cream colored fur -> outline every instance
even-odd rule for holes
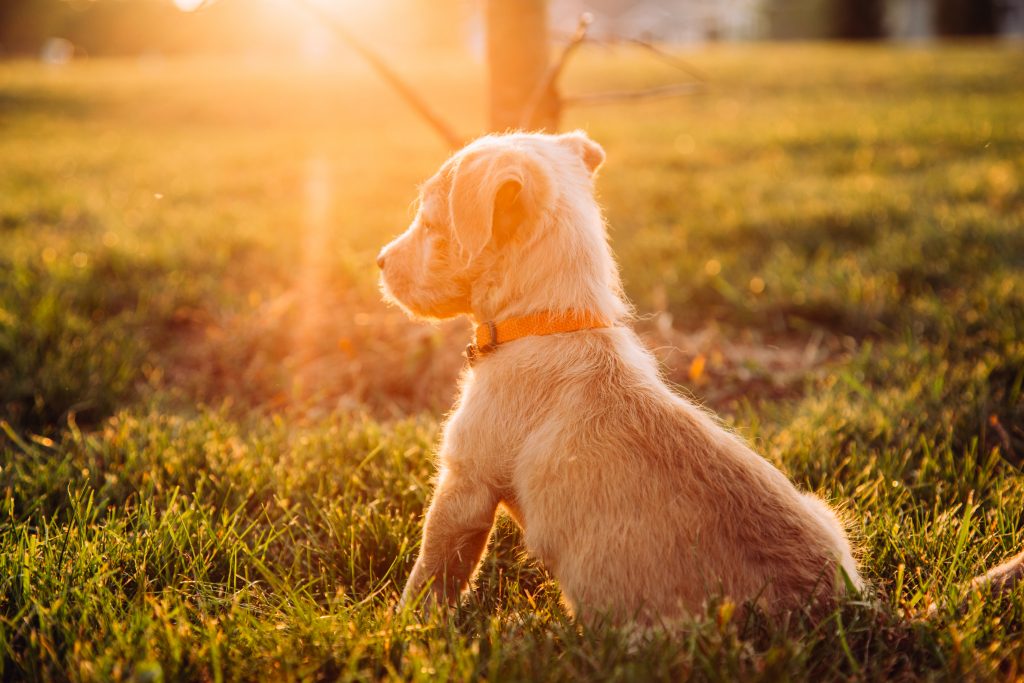
[[[502,345],[464,372],[460,396],[446,424],[440,448],[438,482],[426,517],[422,548],[402,597],[405,604],[426,590],[429,597],[452,603],[468,584],[486,546],[498,507],[504,507],[523,528],[527,548],[556,576],[570,609],[585,620],[607,617],[615,621],[650,623],[701,610],[711,595],[754,602],[775,613],[811,604],[826,606],[848,585],[863,586],[844,529],[827,503],[801,490],[710,414],[667,388],[652,357],[628,325],[629,314],[591,177],[605,157],[602,149],[580,132],[564,135],[517,134],[483,137],[452,157],[423,187],[420,210],[409,229],[381,252],[382,286],[387,296],[418,318],[441,318],[465,314],[478,323],[540,312],[591,311],[614,323],[610,328],[524,338]]]

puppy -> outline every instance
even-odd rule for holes
[[[665,386],[653,358],[627,324],[630,313],[594,194],[593,176],[605,158],[602,148],[580,132],[556,136],[520,133],[482,137],[451,157],[422,188],[420,209],[408,230],[384,248],[378,258],[384,295],[418,319],[438,319],[467,314],[478,326],[458,400],[444,427],[436,489],[426,517],[421,550],[401,598],[404,605],[421,596],[452,604],[466,587],[485,549],[499,505],[523,528],[526,546],[557,578],[568,606],[581,620],[651,623],[700,611],[710,596],[727,596],[740,604],[756,603],[772,614],[809,605],[826,607],[845,591],[864,587],[844,527],[826,501],[796,488],[785,476],[711,415]]]

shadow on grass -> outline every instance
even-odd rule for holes
[[[90,113],[93,109],[92,104],[84,98],[60,94],[48,90],[27,89],[13,89],[0,93],[0,119],[8,117],[22,118],[40,116],[75,119]]]

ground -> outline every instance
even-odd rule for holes
[[[706,88],[685,98],[569,109],[565,127],[585,127],[609,153],[597,185],[638,325],[679,389],[711,407],[800,485],[843,508],[872,594],[847,601],[824,623],[736,621],[732,604],[720,600],[671,631],[638,636],[609,628],[582,629],[564,613],[554,580],[525,556],[516,528],[503,519],[467,604],[452,614],[395,613],[397,595],[416,553],[440,421],[452,396],[468,325],[417,326],[379,302],[373,256],[410,219],[417,186],[448,154],[442,144],[357,62],[321,68],[244,59],[86,61],[55,69],[29,63],[0,63],[0,662],[3,680],[451,679],[530,680],[1013,679],[1024,675],[1024,590],[954,611],[964,581],[1024,545],[1024,143],[1022,45],[1006,43],[919,47],[785,46],[716,47],[681,55],[708,78]],[[481,65],[441,58],[400,64],[429,99],[470,136],[483,120]],[[584,51],[568,70],[567,92],[662,84],[682,75],[649,56],[623,49]]]

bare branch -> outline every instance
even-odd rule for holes
[[[690,95],[703,90],[703,85],[694,83],[680,83],[640,90],[624,91],[612,91],[571,96],[563,98],[564,105],[585,105],[608,104],[622,101],[665,98],[686,95]]]
[[[593,20],[593,16],[586,12],[580,15],[578,26],[575,32],[563,49],[559,57],[551,66],[534,88],[523,109],[520,121],[520,128],[527,129],[543,99],[548,92],[553,88],[571,55],[585,40],[588,27]]]
[[[684,72],[697,80],[706,82],[709,78],[701,70],[686,61],[651,42],[638,38],[632,38],[609,34],[602,37],[588,35],[584,42],[609,47],[626,45],[639,47],[652,53],[657,59],[676,69]],[[573,35],[563,32],[555,34],[558,39],[572,40]]]
[[[454,150],[463,146],[464,140],[427,104],[425,100],[374,51],[361,41],[333,15],[326,11],[312,0],[295,0],[298,4],[317,17],[332,30],[337,37],[367,61],[371,66],[406,102],[414,110],[443,138],[448,146]]]

